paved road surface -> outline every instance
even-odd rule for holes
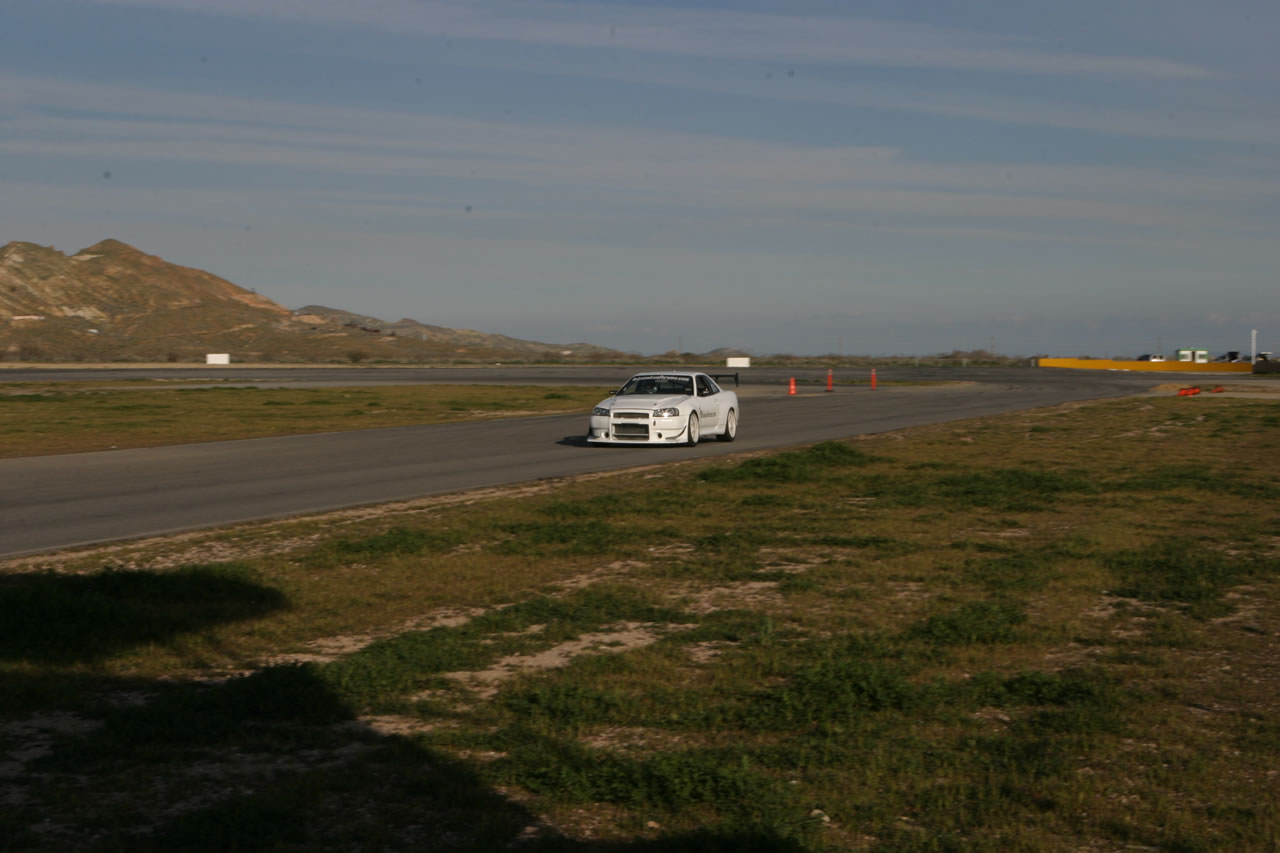
[[[586,413],[463,424],[431,425],[4,460],[0,460],[0,557],[245,521],[439,494],[468,489],[823,440],[1087,399],[1140,393],[1160,382],[1185,381],[1185,377],[1036,369],[986,370],[926,369],[879,370],[879,379],[962,380],[973,384],[881,388],[848,387],[824,394],[825,371],[753,370],[743,378],[740,438],[731,444],[708,440],[696,448],[597,448],[582,442]],[[630,368],[498,369],[255,369],[238,368],[83,371],[2,371],[0,382],[97,379],[186,378],[258,384],[349,384],[447,382],[600,385],[603,391],[616,386],[632,372]],[[785,382],[793,374],[801,381],[800,395],[788,396]]]

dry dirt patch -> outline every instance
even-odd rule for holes
[[[601,631],[584,634],[577,638],[531,655],[512,655],[501,659],[484,671],[450,673],[449,677],[468,687],[478,700],[485,701],[495,696],[503,683],[526,673],[559,668],[569,665],[576,656],[584,654],[617,654],[650,645],[671,631],[689,629],[692,625],[665,625],[626,622],[610,626]]]

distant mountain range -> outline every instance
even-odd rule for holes
[[[205,271],[176,265],[110,238],[70,255],[34,243],[12,242],[0,249],[0,357],[12,361],[69,362],[204,362],[207,353],[230,353],[233,362],[369,362],[600,361],[628,357],[624,353],[585,343],[551,344],[426,324],[410,319],[389,322],[370,316],[314,305],[292,310]]]

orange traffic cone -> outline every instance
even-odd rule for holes
[[[794,377],[791,377],[789,383],[789,395],[796,395],[796,382]]]

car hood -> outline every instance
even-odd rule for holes
[[[612,397],[602,401],[599,405],[604,408],[649,409],[670,408],[678,407],[689,400],[689,395],[628,395],[624,397]]]

